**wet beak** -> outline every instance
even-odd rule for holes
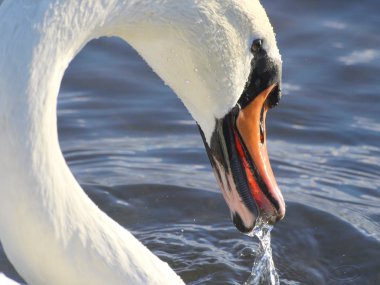
[[[259,94],[254,100],[237,114],[236,123],[235,143],[238,155],[240,160],[249,185],[250,190],[260,214],[261,218],[270,223],[274,223],[283,218],[285,214],[285,205],[283,197],[275,179],[270,163],[267,150],[266,137],[266,116],[268,109],[267,99],[271,93],[278,86],[272,85]]]
[[[267,151],[265,122],[267,111],[271,104],[271,97],[279,92],[277,84],[272,84],[260,93],[242,108],[238,104],[222,119],[217,120],[215,130],[211,139],[210,145],[205,141],[205,145],[216,177],[225,199],[230,209],[234,224],[240,231],[246,233],[252,231],[258,219],[268,223],[273,224],[282,219],[285,213],[285,205],[283,197],[275,179],[269,160]]]

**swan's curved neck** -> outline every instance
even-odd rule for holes
[[[86,195],[76,181],[65,162],[59,147],[56,119],[56,107],[58,91],[63,74],[70,61],[87,42],[95,37],[111,35],[109,31],[120,31],[117,35],[126,38],[127,22],[137,16],[135,8],[143,1],[123,1],[119,0],[99,1],[56,0],[52,1],[40,0],[38,4],[20,0],[4,2],[0,8],[0,25],[2,33],[0,44],[0,127],[1,134],[0,145],[0,177],[2,184],[0,191],[0,239],[9,258],[18,271],[30,285],[39,284],[182,284],[180,278],[164,263],[151,253],[128,232],[98,209]],[[117,16],[123,14],[123,21]]]

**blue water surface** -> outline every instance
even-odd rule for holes
[[[289,0],[285,1],[263,1],[277,33],[278,44],[283,56],[283,97],[279,106],[268,113],[268,147],[273,169],[287,202],[287,217],[275,227],[272,233],[273,256],[283,284],[380,284],[380,82],[380,32],[379,1],[328,0]],[[107,213],[130,230],[155,253],[170,264],[188,284],[241,284],[248,278],[255,253],[250,249],[255,247],[256,241],[237,232],[230,220],[228,211],[216,183],[197,127],[179,99],[153,72],[127,43],[115,38],[102,38],[88,44],[69,66],[62,83],[58,106],[60,144],[70,168],[90,197]],[[0,250],[0,270],[15,279],[21,280],[7,260],[4,253]]]

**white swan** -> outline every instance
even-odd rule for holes
[[[270,167],[265,144],[265,111],[277,103],[280,97],[281,60],[273,31],[263,8],[257,0],[34,0],[5,0],[0,7],[0,179],[0,239],[8,258],[29,285],[166,284],[183,284],[181,278],[165,263],[161,261],[127,231],[102,212],[85,194],[66,165],[58,143],[56,110],[57,96],[61,80],[68,64],[89,40],[102,36],[118,36],[132,45],[181,99],[198,124],[217,178],[236,225],[242,231],[252,230],[258,216],[272,223],[284,216],[284,203]]]

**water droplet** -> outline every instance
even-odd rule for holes
[[[254,257],[255,255],[255,249],[248,247],[244,248],[244,249],[240,251],[240,257],[246,258],[249,257]]]
[[[347,282],[352,281],[360,277],[360,273],[356,265],[341,265],[330,270],[330,279],[338,281],[343,281]]]
[[[259,240],[259,244],[252,270],[250,278],[243,285],[265,284],[272,285],[280,285],[279,277],[276,271],[273,260],[272,256],[272,252],[270,242],[270,232],[273,227],[259,220],[258,219],[257,225],[254,229],[248,236],[256,236]]]

